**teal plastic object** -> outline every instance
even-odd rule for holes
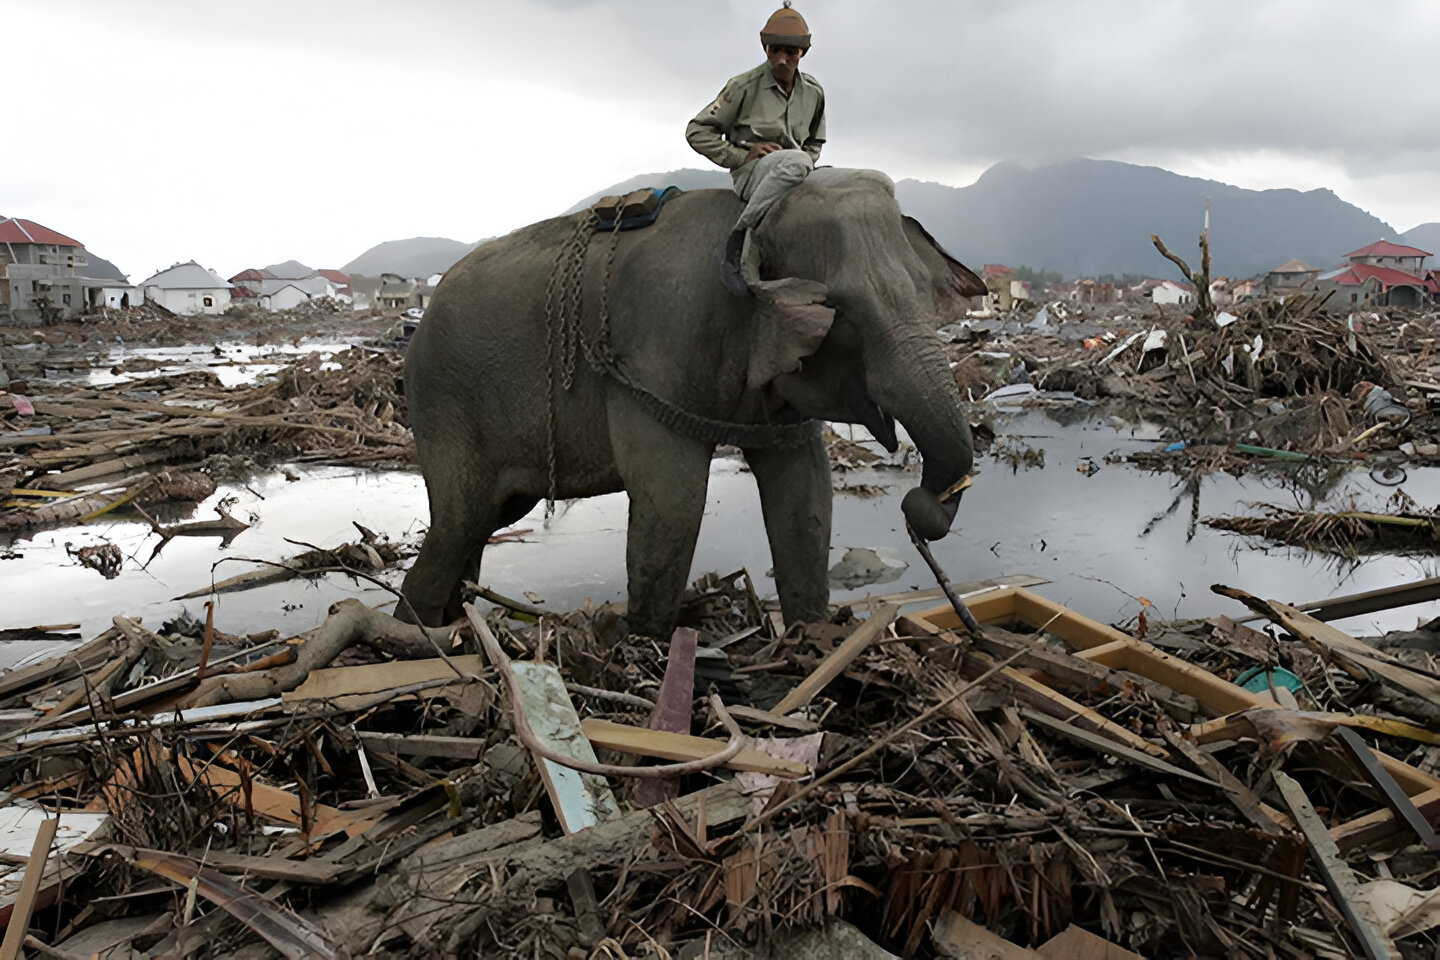
[[[1305,690],[1304,684],[1300,677],[1290,671],[1280,667],[1268,668],[1269,679],[1267,679],[1267,669],[1260,667],[1253,667],[1241,673],[1234,682],[1249,692],[1260,693],[1269,693],[1271,680],[1276,687],[1283,687],[1297,694]]]

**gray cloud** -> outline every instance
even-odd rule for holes
[[[66,192],[53,155],[8,159],[0,183],[0,213],[44,216],[30,204],[95,214],[104,238],[116,213],[89,199],[141,190],[156,210],[172,205],[174,230],[193,236],[202,222],[183,213],[205,184],[224,197],[265,194],[298,206],[317,189],[355,197],[388,189],[388,201],[357,212],[336,202],[332,234],[298,216],[289,233],[339,258],[341,246],[434,230],[470,239],[520,225],[493,219],[495,205],[465,179],[512,185],[542,177],[556,196],[515,209],[512,217],[543,215],[629,174],[705,163],[682,143],[683,124],[729,77],[761,62],[758,32],[777,0],[354,0],[331,2],[144,0],[17,0],[8,7],[27,22],[92,31],[88,55],[67,69],[85,71],[85,88],[126,97],[107,109],[128,114],[142,127],[172,112],[209,116],[210,126],[188,146],[154,131],[88,163],[85,195]],[[1335,0],[1012,0],[796,0],[816,39],[802,66],[826,87],[831,161],[884,167],[895,176],[947,177],[961,186],[993,162],[1088,156],[1203,170],[1221,169],[1242,185],[1327,186],[1403,228],[1440,215],[1440,88],[1432,67],[1440,7],[1429,0],[1376,0],[1362,8]],[[96,106],[79,95],[45,104],[45,117],[62,118]],[[237,233],[214,246],[216,259],[263,240]],[[38,142],[74,142],[57,119]],[[278,259],[307,251],[265,248],[254,256]],[[1297,170],[1313,182],[1284,183]]]

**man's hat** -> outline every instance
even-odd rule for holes
[[[807,51],[811,45],[811,37],[808,26],[802,16],[791,8],[791,0],[784,0],[783,7],[772,14],[760,34],[762,45],[771,46],[794,46]]]

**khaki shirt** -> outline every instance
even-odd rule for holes
[[[752,143],[760,141],[774,142],[787,149],[802,149],[816,162],[825,139],[824,91],[814,78],[798,71],[789,98],[781,91],[767,62],[728,81],[716,99],[704,108],[687,126],[686,137],[692,148],[718,165],[732,170],[736,191],[742,190],[756,162],[744,163]]]

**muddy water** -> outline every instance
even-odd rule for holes
[[[1172,477],[1105,460],[1109,455],[1156,449],[1158,430],[1098,411],[1065,409],[1003,415],[996,432],[1044,453],[1044,466],[1016,470],[992,457],[979,458],[981,474],[965,497],[953,533],[933,547],[940,563],[956,581],[1027,572],[1053,581],[1039,591],[1100,621],[1119,622],[1133,618],[1143,595],[1162,616],[1239,615],[1239,605],[1209,593],[1211,583],[1224,583],[1296,603],[1438,575],[1434,557],[1377,556],[1349,566],[1295,549],[1258,546],[1199,524],[1188,541],[1192,505],[1188,494],[1165,516],[1180,490]],[[0,627],[79,622],[87,638],[103,629],[118,612],[154,626],[184,610],[203,617],[202,600],[174,601],[169,598],[254,567],[240,558],[278,559],[302,551],[287,539],[328,547],[356,538],[355,521],[394,539],[417,539],[427,521],[423,483],[416,472],[295,467],[296,482],[271,472],[223,488],[194,513],[205,519],[222,497],[233,497],[232,514],[256,523],[227,546],[215,538],[177,538],[152,557],[158,539],[142,524],[103,519],[83,527],[48,530],[8,545],[15,558],[0,561]],[[517,598],[528,592],[556,610],[623,598],[626,500],[619,495],[561,505],[547,526],[540,508],[520,523],[525,542],[492,545],[486,551],[482,582]],[[910,565],[893,583],[833,591],[836,601],[935,585],[904,534],[899,499],[918,477],[910,471],[874,468],[846,473],[836,484],[884,487],[876,497],[836,494],[832,563],[850,547],[874,548],[887,562]],[[716,459],[693,573],[750,568],[763,592],[774,593],[758,497],[739,460]],[[332,575],[320,581],[298,581],[218,597],[216,626],[233,633],[275,628],[296,634],[316,625],[334,600],[351,595],[377,605],[389,596],[378,587]],[[1200,517],[1249,511],[1248,502],[1380,509],[1394,489],[1377,485],[1364,470],[1348,472],[1314,504],[1276,477],[1206,476],[1198,492]],[[120,577],[109,581],[73,562],[64,549],[109,540],[128,557]],[[1410,628],[1440,613],[1434,602],[1339,623],[1357,634]],[[1440,470],[1413,470],[1401,487],[1421,505],[1440,503]],[[0,667],[40,653],[36,644],[18,644],[0,652]]]

